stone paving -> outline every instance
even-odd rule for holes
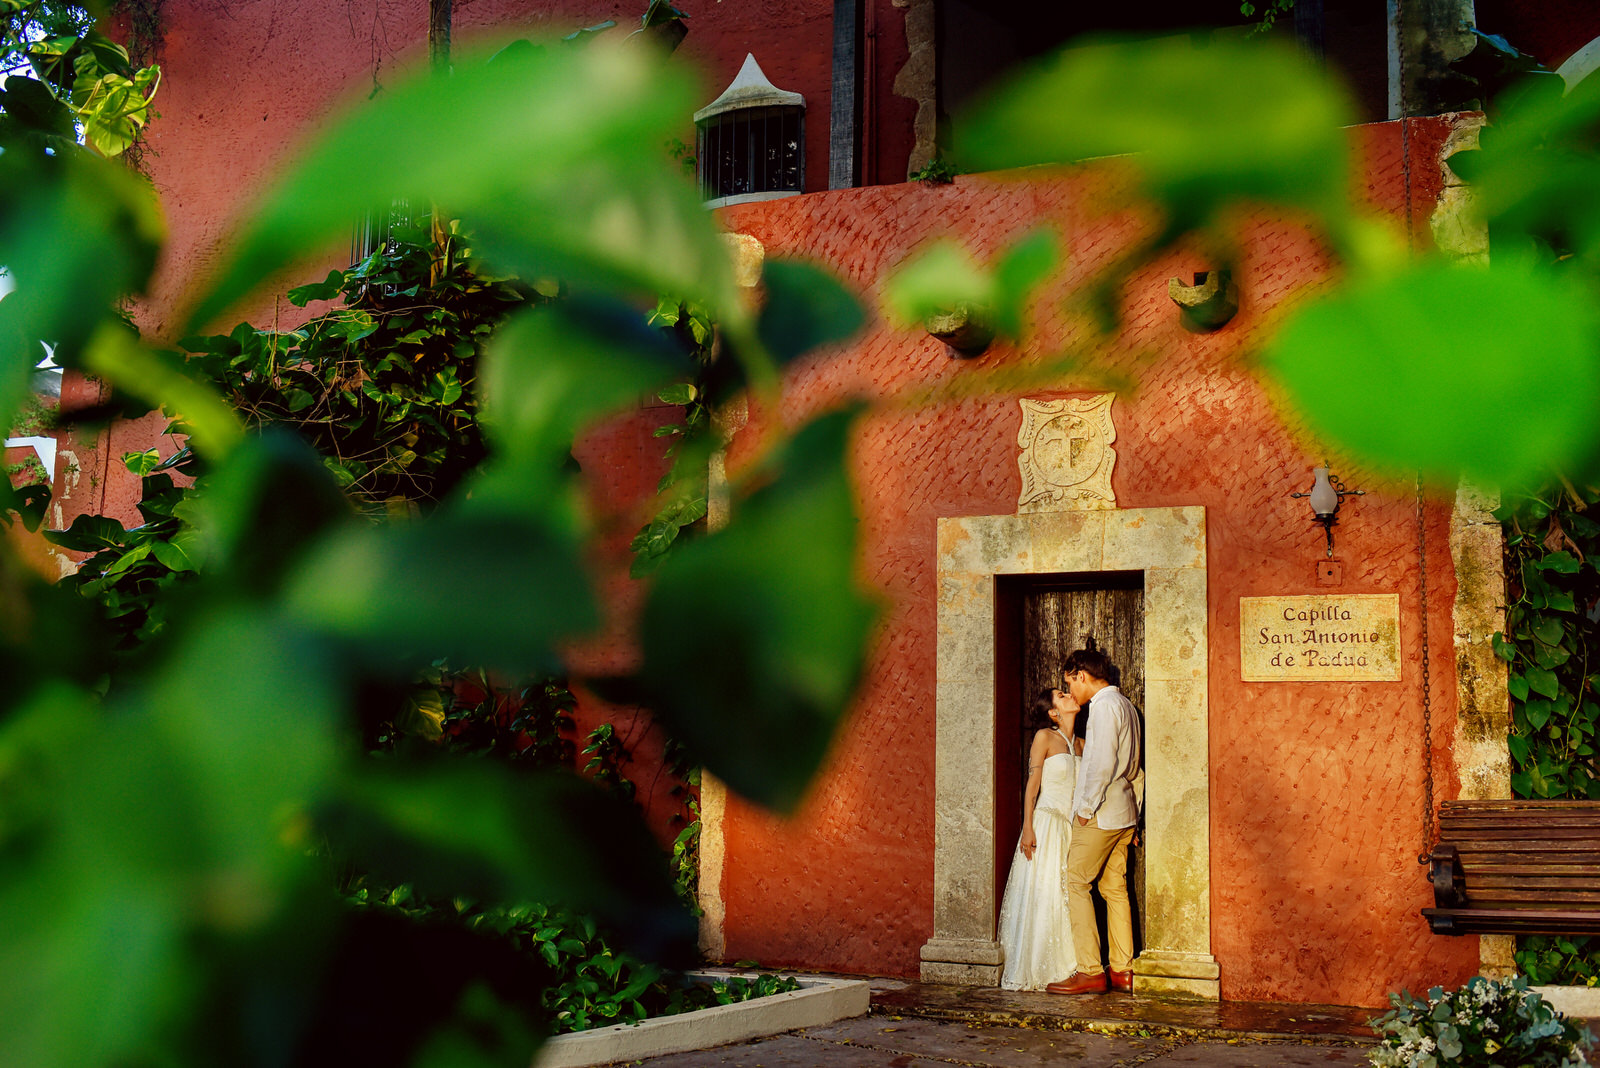
[[[1189,1065],[1204,1068],[1278,1068],[1282,1066],[1353,1066],[1366,1064],[1365,1047],[1306,1040],[1209,1039],[1180,1035],[1142,1037],[1135,1032],[1105,1033],[1037,1029],[1011,1025],[873,1015],[721,1048],[652,1058],[634,1063],[645,1068],[995,1068],[1043,1068],[1068,1064],[1080,1068],[1175,1068]]]
[[[1366,1022],[1378,1010],[1344,1006],[1211,1002],[1120,994],[1070,997],[872,978],[872,1014],[729,1046],[628,1062],[641,1068],[1035,1068],[1068,1065],[1078,1068],[1315,1068],[1365,1065],[1375,1037]]]
[[[1337,1006],[1205,1002],[1118,994],[1070,997],[873,978],[871,1015],[719,1048],[634,1061],[645,1068],[975,1068],[1037,1068],[1048,1065],[1072,1065],[1081,1068],[1250,1068],[1363,1065],[1374,1036],[1366,1024],[1372,1010]]]

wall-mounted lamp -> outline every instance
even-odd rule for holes
[[[1347,489],[1337,477],[1331,476],[1327,466],[1314,467],[1314,484],[1310,491],[1292,493],[1293,498],[1309,498],[1314,520],[1324,526],[1327,542],[1326,556],[1331,559],[1333,554],[1332,527],[1337,520],[1337,515],[1345,495],[1364,495],[1364,491]]]

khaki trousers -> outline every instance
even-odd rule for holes
[[[1089,886],[1098,879],[1100,894],[1106,903],[1110,969],[1120,972],[1131,971],[1134,952],[1131,911],[1126,879],[1128,850],[1136,829],[1103,830],[1094,824],[1080,825],[1074,819],[1066,867],[1069,915],[1077,960],[1077,972],[1095,976],[1102,972],[1100,940]]]

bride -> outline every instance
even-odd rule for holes
[[[1046,689],[1033,705],[1034,718],[1041,726],[1033,739],[1023,805],[1023,827],[1004,893],[999,921],[999,936],[1005,954],[1001,985],[1005,989],[1036,990],[1074,973],[1076,961],[1064,886],[1064,873],[1071,830],[1071,808],[1076,777],[1076,760],[1083,744],[1081,735],[1074,739],[1073,722],[1080,706],[1062,689]]]

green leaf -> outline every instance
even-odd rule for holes
[[[194,543],[184,541],[185,553],[195,560],[203,557],[219,582],[253,594],[273,593],[310,546],[353,515],[348,502],[318,455],[289,430],[272,429],[248,439],[208,475],[201,491],[186,501],[181,510],[194,528]],[[283,507],[285,501],[296,502],[293,508]]]
[[[1057,265],[1060,257],[1059,242],[1055,234],[1047,229],[1039,229],[1032,232],[1002,253],[994,269],[994,326],[999,333],[1013,340],[1021,340],[1024,333],[1023,313],[1035,289]]]
[[[344,273],[336,268],[329,271],[323,282],[304,285],[290,289],[287,294],[288,300],[297,307],[304,307],[312,301],[331,300],[338,298],[342,292],[344,281]]]
[[[766,295],[758,320],[759,337],[769,353],[781,364],[822,346],[842,342],[857,333],[866,323],[865,311],[854,295],[830,272],[812,264],[796,260],[767,260],[761,272]]]
[[[530,309],[505,324],[485,355],[480,371],[483,390],[481,417],[487,432],[513,460],[543,467],[560,464],[579,432],[596,420],[660,387],[665,380],[690,373],[685,354],[661,333],[641,323],[636,312],[626,306],[591,300],[569,300]]]
[[[72,551],[90,553],[122,546],[127,538],[127,532],[121,523],[108,517],[84,513],[74,518],[72,524],[64,531],[44,531],[44,537],[54,544]]]
[[[657,396],[662,403],[673,405],[687,405],[696,399],[697,391],[694,385],[689,382],[678,382],[669,385],[658,391]]]
[[[198,570],[198,564],[190,554],[190,550],[194,543],[193,537],[185,541],[173,540],[154,540],[149,545],[150,552],[162,565],[174,571],[185,572]]]
[[[1508,743],[1515,766],[1519,767],[1526,766],[1529,762],[1531,750],[1529,740],[1524,736],[1517,734],[1509,734]]]
[[[1557,645],[1562,641],[1565,632],[1559,620],[1543,616],[1535,625],[1533,629],[1534,636],[1547,645]]]
[[[1334,80],[1286,48],[1255,42],[1214,39],[1201,49],[1184,36],[1151,40],[1106,41],[1065,50],[1014,77],[956,126],[957,157],[964,170],[991,170],[1132,154],[1151,192],[1184,224],[1203,221],[1240,199],[1264,200],[1308,208],[1334,220],[1349,214],[1345,199],[1350,153],[1346,127],[1355,121],[1352,107]],[[1202,116],[1226,116],[1225,121],[1201,121]]]
[[[692,186],[660,148],[694,109],[697,95],[682,68],[666,66],[646,50],[547,47],[503,53],[489,64],[483,52],[456,57],[450,79],[432,78],[426,70],[379,93],[337,124],[257,210],[218,286],[194,313],[193,321],[206,322],[286,265],[347,232],[352,219],[402,198],[414,204],[438,203],[472,224],[476,251],[503,270],[528,278],[557,276],[573,286],[618,289],[652,300],[663,291],[705,303],[736,328],[747,319],[735,296],[730,264],[716,227]],[[429,130],[426,150],[418,150],[417,131]]]
[[[995,284],[988,272],[984,271],[958,243],[948,239],[940,239],[918,250],[885,282],[883,299],[887,311],[902,325],[915,327],[931,316],[958,308],[989,309],[995,300]]]
[[[150,474],[162,461],[159,450],[153,447],[142,452],[134,452],[124,453],[121,458],[124,466],[129,472],[142,477]]]
[[[1319,434],[1386,468],[1453,476],[1459,473],[1490,484],[1517,485],[1542,477],[1542,472],[1585,454],[1600,441],[1600,342],[1600,330],[1590,298],[1569,278],[1549,275],[1517,262],[1497,260],[1489,270],[1424,263],[1388,277],[1357,280],[1301,311],[1271,344],[1265,364]],[[1477,423],[1477,414],[1499,405],[1540,413],[1538,418],[1502,422],[1485,434]],[[1328,388],[1333,381],[1361,382],[1361,389]],[[1470,321],[1455,313],[1462,306],[1475,309]]]
[[[1530,669],[1525,673],[1529,686],[1532,691],[1549,698],[1555,698],[1559,691],[1559,685],[1554,673],[1548,670],[1534,667]]]
[[[1572,553],[1566,550],[1561,550],[1547,554],[1535,561],[1535,566],[1543,570],[1566,574],[1576,574],[1580,568],[1580,563]]]
[[[163,408],[170,415],[182,420],[194,447],[216,460],[224,457],[243,439],[243,428],[235,412],[210,385],[197,379],[174,354],[157,352],[141,345],[136,336],[119,324],[108,324],[94,336],[85,354],[84,368],[114,383],[132,395]]]
[[[781,810],[792,810],[824,756],[863,670],[866,640],[877,612],[855,578],[856,516],[844,458],[855,411],[830,414],[806,426],[786,447],[776,478],[739,504],[728,527],[680,547],[661,564],[642,616],[640,640],[644,661],[636,682],[675,738],[682,740],[706,766],[745,796]],[[770,737],[783,737],[783,745],[762,744]]]
[[[7,417],[14,412],[43,353],[41,342],[54,344],[58,363],[77,367],[84,346],[102,323],[112,320],[117,300],[141,290],[150,272],[163,228],[151,188],[121,164],[75,152],[45,159],[20,151],[0,152],[0,242],[12,291],[0,303],[0,412]]]
[[[1529,689],[1527,680],[1519,674],[1511,674],[1508,678],[1508,690],[1513,697],[1520,701],[1524,700],[1528,697]]]
[[[329,636],[344,639],[370,662],[393,672],[426,665],[439,658],[531,674],[560,670],[552,643],[591,631],[599,619],[575,543],[527,517],[498,515],[475,509],[442,513],[422,522],[393,527],[349,527],[311,552],[287,587],[286,602],[293,617]]]
[[[1553,709],[1552,703],[1548,700],[1535,700],[1527,702],[1524,706],[1524,713],[1531,727],[1536,730],[1541,729],[1549,722]]]

